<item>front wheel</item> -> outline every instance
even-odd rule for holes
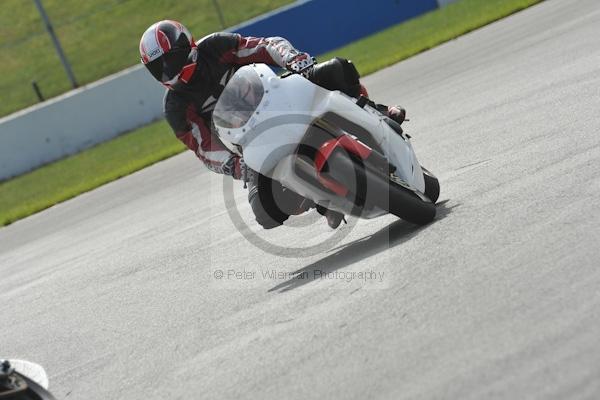
[[[439,197],[440,192],[440,188],[439,181],[430,171],[425,168],[421,166],[423,172],[425,184],[425,195],[435,204]]]
[[[355,160],[344,151],[335,151],[327,161],[327,175],[331,178],[345,186],[349,191],[348,196],[358,205],[372,205],[387,211],[406,221],[421,225],[427,224],[435,218],[436,210],[434,203],[423,199],[411,190],[396,183],[383,173],[366,167],[362,162]]]

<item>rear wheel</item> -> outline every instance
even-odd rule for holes
[[[384,172],[371,169],[367,167],[359,160],[355,160],[346,152],[339,150],[333,152],[327,162],[327,167],[323,172],[329,177],[345,186],[351,192],[347,195],[359,207],[372,205],[385,210],[409,222],[421,225],[431,222],[435,218],[436,210],[434,203],[422,199],[411,190],[404,187],[391,180]]]

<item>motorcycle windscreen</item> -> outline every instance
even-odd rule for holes
[[[253,68],[243,68],[238,70],[228,83],[220,96],[213,112],[213,120],[216,126],[224,128],[239,128],[245,125],[249,120],[259,105],[264,95],[264,88],[260,78]]]

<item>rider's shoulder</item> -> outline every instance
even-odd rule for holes
[[[197,46],[201,49],[204,48],[216,46],[226,46],[237,45],[239,38],[239,34],[227,32],[214,32],[196,41]]]
[[[189,101],[183,94],[176,91],[170,90],[166,90],[163,100],[164,108],[165,113],[182,110],[187,108]]]

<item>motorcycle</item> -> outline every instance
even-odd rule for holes
[[[27,400],[29,399],[52,400],[56,399],[48,391],[48,377],[43,367],[35,363],[22,360],[4,360],[0,359],[0,399],[13,400]]]
[[[279,76],[265,64],[254,64],[239,68],[227,84],[213,110],[213,124],[219,138],[229,149],[243,158],[246,167],[280,182],[285,187],[323,207],[348,215],[369,219],[390,213],[409,222],[422,225],[434,220],[436,212],[435,204],[439,195],[439,183],[437,178],[419,164],[408,135],[404,133],[400,125],[378,111],[367,97],[353,98],[339,91],[331,91],[314,84],[301,74],[290,73]]]

